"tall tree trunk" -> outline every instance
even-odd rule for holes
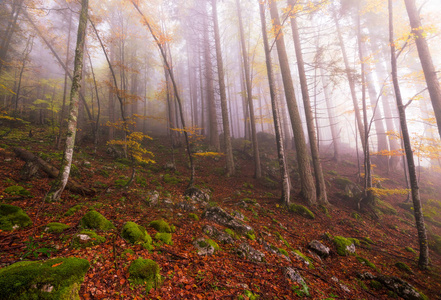
[[[218,73],[220,95],[222,115],[223,131],[225,147],[226,156],[226,160],[227,176],[234,175],[235,171],[234,161],[232,147],[231,143],[230,126],[226,95],[226,90],[224,76],[224,70],[222,56],[218,22],[217,11],[217,0],[212,0],[212,10],[214,26],[214,32],[215,42]]]
[[[296,16],[292,15],[291,18],[291,27],[293,36],[300,82],[304,107],[307,126],[308,133],[314,171],[316,192],[317,194],[317,200],[319,204],[328,204],[326,188],[326,184],[324,179],[323,172],[320,160],[319,148],[318,147],[313,115],[311,108],[310,99],[303,57]],[[294,7],[294,0],[288,0],[288,5],[292,11]]]
[[[18,17],[22,8],[22,7],[24,0],[17,0],[19,1],[14,1],[12,8],[11,15],[11,19],[13,19],[9,22],[5,35],[5,37],[2,42],[0,49],[0,72],[1,72],[6,63],[7,55],[12,37],[16,29]]]
[[[251,125],[251,136],[253,148],[254,161],[255,165],[255,178],[261,178],[262,174],[261,167],[259,150],[256,129],[256,125],[254,111],[254,105],[252,95],[252,85],[251,80],[250,67],[248,59],[248,53],[246,49],[243,24],[242,15],[240,4],[238,0],[236,0],[236,4],[239,22],[239,29],[242,52],[243,61],[245,74],[245,79],[247,95],[247,100],[249,109],[249,113]]]
[[[298,166],[301,184],[302,197],[310,204],[316,204],[317,200],[316,190],[313,177],[311,171],[309,161],[309,155],[306,144],[301,120],[294,89],[285,44],[276,1],[270,1],[269,5],[274,28],[276,28],[276,45],[283,82],[285,92],[285,96],[291,121],[292,128],[294,135]]]
[[[401,93],[398,81],[396,52],[395,45],[393,23],[393,9],[392,0],[388,0],[389,14],[389,39],[391,50],[391,55],[392,77],[396,100],[399,113],[401,127],[408,167],[414,211],[415,220],[418,233],[419,247],[420,247],[419,262],[418,262],[420,269],[427,269],[429,261],[428,243],[427,236],[419,193],[419,189],[411,143],[407,126],[405,108],[402,102]]]
[[[262,29],[262,33],[265,53],[266,61],[267,73],[269,85],[271,101],[272,114],[273,116],[277,147],[280,170],[282,186],[281,192],[281,202],[287,205],[290,203],[290,184],[288,167],[286,163],[285,153],[283,139],[281,133],[281,126],[279,112],[277,105],[275,84],[270,50],[267,34],[267,29],[265,15],[265,8],[263,3],[259,0],[260,16]]]
[[[426,81],[437,123],[439,133],[441,138],[441,89],[430,51],[425,36],[425,32],[414,0],[404,0],[409,18],[412,32],[415,36],[415,41]]]
[[[333,16],[336,27],[339,44],[341,49],[345,67],[345,70],[349,85],[355,113],[355,117],[363,148],[365,148],[365,137],[364,128],[362,123],[361,116],[356,95],[355,86],[355,81],[354,76],[351,72],[351,68],[350,68],[345,45],[340,28],[340,25],[335,11]]]
[[[76,48],[75,53],[74,74],[72,82],[72,86],[70,96],[70,101],[68,126],[66,142],[59,174],[58,178],[57,178],[45,198],[50,201],[58,201],[60,198],[69,178],[75,142],[77,123],[79,100],[80,100],[79,93],[82,76],[84,49],[85,44],[88,15],[88,8],[89,0],[82,0],[81,3],[81,13],[80,13]]]
[[[20,70],[18,83],[17,88],[15,94],[15,104],[14,115],[17,116],[18,112],[18,105],[20,97],[22,79],[26,64],[27,61],[30,53],[31,53],[33,46],[33,37],[31,36],[30,35],[27,41],[26,46],[23,52],[23,59],[22,66]]]

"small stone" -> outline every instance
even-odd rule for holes
[[[3,160],[6,162],[9,162],[13,160],[11,158],[7,158]]]
[[[342,284],[340,284],[341,289],[347,293],[350,293],[351,291],[346,285]]]
[[[291,267],[285,267],[283,270],[283,272],[286,278],[289,279],[294,282],[297,283],[301,284],[304,283],[304,280],[300,274],[296,270]]]
[[[325,257],[329,256],[330,249],[317,240],[314,240],[310,242],[309,247],[311,249],[319,255],[323,257]]]
[[[87,241],[91,239],[92,238],[88,235],[84,234],[78,234],[77,237],[82,241]]]
[[[248,244],[246,243],[242,243],[237,250],[238,255],[249,260],[255,261],[262,262],[265,255],[265,254],[255,249]]]

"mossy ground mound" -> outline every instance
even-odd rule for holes
[[[73,215],[80,210],[83,206],[80,204],[78,205],[76,205],[67,210],[64,215],[67,216],[71,216]]]
[[[15,186],[10,186],[5,189],[4,192],[5,193],[12,196],[22,196],[27,197],[31,196],[31,193],[23,187],[22,186],[14,185]]]
[[[152,244],[151,246],[152,240],[152,239],[144,227],[133,222],[128,222],[124,224],[124,225],[121,233],[122,237],[128,241],[133,244],[137,243],[138,244],[142,244],[145,248],[150,250],[153,249]]]
[[[90,210],[92,211],[87,212],[80,221],[80,225],[84,228],[95,229],[97,229],[105,231],[113,229],[115,229],[115,226],[101,214],[94,210]]]
[[[139,258],[131,263],[129,270],[129,280],[137,285],[145,285],[146,291],[149,292],[152,288],[156,288],[161,282],[161,277],[159,273],[160,268],[158,264],[154,261],[149,259],[145,259]]]
[[[155,220],[151,222],[150,221],[149,227],[151,227],[155,229],[159,232],[164,233],[171,233],[175,231],[175,227],[172,225],[170,225],[165,221],[161,219],[159,220]]]
[[[44,231],[50,233],[61,233],[65,230],[71,227],[65,224],[56,222],[53,222],[46,225]]]
[[[302,205],[292,203],[289,207],[289,210],[294,213],[302,216],[308,219],[315,219],[315,216],[309,209]]]
[[[337,249],[337,253],[342,256],[347,256],[345,255],[353,254],[353,251],[351,254],[350,248],[354,246],[354,253],[355,251],[355,246],[360,244],[359,240],[357,239],[351,238],[347,238],[340,236],[335,236],[333,241]]]
[[[16,206],[5,204],[0,204],[0,229],[3,230],[8,231],[12,230],[18,226],[20,228],[28,226],[32,224],[31,220],[25,212],[20,208]]]
[[[2,269],[0,269],[0,299],[50,299],[63,300],[80,299],[78,293],[80,286],[89,267],[89,263],[86,259],[72,258],[57,258],[42,262],[22,261]]]
[[[172,236],[172,234],[170,233],[163,232],[159,232],[155,234],[155,239],[164,243],[168,245],[173,245]]]
[[[71,244],[73,248],[85,248],[93,246],[98,245],[105,242],[106,238],[97,234],[97,233],[91,230],[82,230],[80,233],[76,234],[72,240]]]

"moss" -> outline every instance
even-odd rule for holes
[[[188,217],[196,221],[199,221],[199,217],[197,215],[193,213],[189,213]]]
[[[315,219],[315,216],[309,209],[302,205],[292,203],[289,207],[289,210],[294,213],[302,216],[308,219]]]
[[[378,290],[382,289],[383,286],[380,282],[375,280],[371,280],[370,283],[370,285],[373,289]]]
[[[73,238],[71,244],[73,248],[85,248],[94,246],[105,242],[106,238],[97,234],[97,233],[91,230],[83,230],[76,234]],[[90,239],[85,238],[87,239],[82,238],[87,235]]]
[[[215,251],[219,251],[221,249],[220,247],[214,240],[210,239],[206,239],[206,241],[209,245],[213,247]]]
[[[166,183],[175,185],[180,183],[182,181],[179,178],[172,176],[168,174],[165,174],[163,177],[164,182]]]
[[[229,235],[235,239],[238,239],[239,237],[234,231],[228,228],[227,227],[224,231]]]
[[[71,227],[65,224],[56,222],[53,222],[46,225],[44,230],[45,232],[54,233],[61,233],[65,230]]]
[[[31,196],[31,193],[23,187],[22,186],[14,185],[15,186],[10,186],[5,189],[4,192],[5,193],[9,195],[18,196],[23,196],[27,197]]]
[[[0,204],[0,229],[7,231],[13,230],[17,226],[19,228],[26,227],[32,224],[32,222],[28,215],[20,208],[16,206],[5,204]]]
[[[254,241],[256,238],[255,234],[253,233],[255,232],[247,232],[246,235],[247,238]]]
[[[146,249],[151,250],[153,249],[152,243],[152,239],[144,227],[133,222],[126,222],[123,227],[122,229],[121,236],[126,240],[133,244],[143,244],[143,245]]]
[[[362,243],[375,244],[375,242],[369,237],[363,237],[361,241]]]
[[[286,246],[290,249],[294,249],[293,248],[283,237],[279,232],[275,232],[275,233],[277,236],[285,245]]]
[[[289,257],[289,256],[288,252],[284,249],[282,248],[278,248],[279,253],[285,255],[283,256]]]
[[[133,283],[137,285],[144,285],[147,293],[153,288],[156,288],[161,282],[162,278],[159,273],[160,269],[158,264],[154,260],[138,258],[132,262],[128,269],[129,273],[129,280]]]
[[[429,248],[436,252],[436,253],[441,254],[441,236],[439,236],[434,234],[429,237]]]
[[[351,215],[354,219],[359,220],[363,219],[361,217],[358,213],[354,212],[352,212]]]
[[[405,250],[408,252],[410,252],[414,254],[417,254],[417,252],[412,248],[408,246],[404,248],[406,249]]]
[[[3,299],[80,299],[78,293],[80,286],[89,267],[89,263],[86,259],[72,258],[58,258],[49,260],[35,262],[25,261],[19,262],[0,270],[0,296]],[[52,292],[47,292],[52,286]]]
[[[337,253],[342,256],[346,256],[349,254],[350,254],[347,249],[347,247],[351,246],[353,243],[354,245],[359,244],[359,241],[356,239],[348,238],[350,239],[340,236],[334,236],[334,238],[333,240],[335,245],[337,249]]]
[[[348,185],[354,184],[348,178],[344,177],[337,177],[334,179],[334,183],[338,188],[342,189],[346,189],[344,188]]]
[[[371,268],[376,271],[379,271],[375,264],[374,264],[368,260],[362,257],[358,256],[356,257],[359,262]]]
[[[78,205],[76,205],[72,207],[68,210],[66,211],[64,215],[67,216],[71,216],[73,215],[80,210],[84,206],[80,204]]]
[[[409,273],[413,273],[413,272],[410,267],[406,264],[402,262],[398,262],[394,264],[396,265],[395,266],[399,269],[405,272]]]
[[[92,211],[87,212],[80,221],[80,225],[84,228],[97,229],[105,231],[113,229],[115,229],[115,226],[101,214],[94,210],[90,210]]]
[[[396,209],[389,203],[378,199],[376,199],[376,209],[382,213],[388,215],[397,215],[398,213]]]
[[[165,221],[161,219],[159,220],[155,220],[151,222],[150,221],[149,227],[151,227],[155,229],[159,232],[164,233],[171,233],[175,231],[173,225],[171,226]]]
[[[170,233],[163,232],[159,232],[155,234],[155,239],[164,243],[168,245],[173,245],[172,236],[172,234]]]

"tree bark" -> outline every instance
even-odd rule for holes
[[[287,55],[285,46],[283,33],[281,29],[281,25],[276,1],[271,1],[269,4],[273,25],[276,29],[276,45],[283,82],[285,92],[285,96],[291,121],[292,128],[294,135],[298,166],[298,169],[300,177],[302,195],[309,204],[316,204],[317,200],[316,190],[309,163],[309,156],[306,144],[299,111],[295,94]]]
[[[265,15],[265,8],[263,3],[259,0],[260,16],[262,29],[262,33],[265,53],[267,73],[270,92],[272,113],[273,117],[276,138],[276,142],[278,154],[278,158],[280,170],[282,186],[281,192],[281,199],[282,203],[289,205],[290,201],[290,183],[289,176],[288,167],[286,163],[285,152],[283,140],[281,132],[281,125],[277,101],[276,100],[276,92],[270,49],[267,34],[267,29]]]
[[[81,83],[83,64],[84,48],[85,44],[88,15],[88,8],[89,0],[82,0],[81,3],[81,13],[80,13],[76,48],[75,53],[74,74],[72,82],[72,86],[70,96],[70,103],[68,125],[66,142],[59,174],[56,180],[52,186],[46,197],[47,200],[52,201],[58,201],[68,181],[70,172],[74,148],[77,125],[78,109],[80,97],[79,92]]]
[[[222,115],[223,132],[224,138],[226,157],[226,162],[227,176],[234,175],[235,171],[234,161],[231,141],[230,126],[226,95],[226,91],[224,75],[224,70],[222,56],[218,22],[217,11],[217,0],[212,0],[212,10],[214,26],[214,32],[215,42],[218,73],[220,95]]]
[[[398,81],[397,67],[397,63],[395,47],[393,23],[393,9],[392,0],[388,0],[389,16],[389,39],[391,51],[391,55],[392,77],[396,100],[399,113],[401,128],[408,167],[412,198],[413,203],[415,220],[418,234],[419,246],[420,247],[419,262],[418,262],[420,269],[427,269],[429,261],[428,243],[427,236],[419,193],[419,189],[411,143],[407,126],[405,108],[402,102],[401,92]]]
[[[328,204],[326,188],[326,184],[324,179],[317,140],[316,130],[312,113],[309,93],[302,51],[297,22],[297,18],[295,15],[291,15],[291,26],[294,42],[296,56],[302,95],[306,119],[309,140],[314,170],[316,192],[317,194],[317,200],[319,204]],[[288,0],[288,5],[291,11],[294,6],[294,0]]]
[[[438,130],[441,138],[441,88],[433,62],[429,47],[425,38],[425,32],[414,0],[404,0],[409,18],[411,28],[412,32],[415,36],[415,41],[426,81],[432,104],[435,114]]]

